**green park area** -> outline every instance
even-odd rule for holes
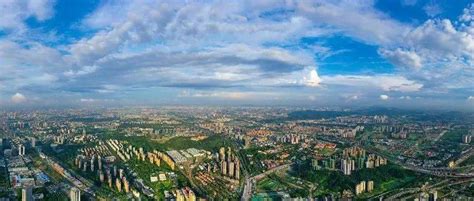
[[[166,164],[162,164],[159,166],[152,164],[147,161],[140,161],[133,159],[127,162],[127,166],[131,168],[137,174],[138,178],[143,179],[144,184],[152,188],[155,192],[156,199],[164,199],[164,191],[175,189],[173,188],[188,186],[187,181],[183,174],[177,173],[172,173],[172,171]],[[158,177],[160,173],[166,174],[166,181],[151,181],[151,177]],[[171,173],[175,176],[173,177],[165,173]]]
[[[257,193],[262,193],[283,192],[287,192],[293,197],[306,197],[310,194],[310,188],[305,181],[305,183],[300,182],[296,182],[296,178],[292,177],[289,175],[281,174],[277,174],[273,173],[261,180],[257,184]]]
[[[462,136],[468,133],[469,131],[466,129],[454,129],[447,132],[447,133],[442,136],[437,144],[437,146],[442,147],[446,149],[452,149],[457,151],[461,151],[463,147],[462,140]]]
[[[403,168],[392,163],[388,163],[387,165],[371,169],[364,169],[353,171],[350,176],[342,174],[340,171],[322,170],[313,170],[306,162],[295,166],[289,173],[289,175],[303,179],[314,185],[314,189],[310,193],[314,196],[321,196],[340,193],[344,190],[354,191],[356,184],[362,181],[374,181],[374,190],[371,192],[363,193],[357,197],[361,199],[365,199],[383,192],[388,192],[396,189],[413,186],[418,186],[430,179],[429,177],[420,174]],[[281,187],[280,183],[273,184],[267,181],[262,184],[262,188],[266,188],[266,190],[271,191],[276,190]]]

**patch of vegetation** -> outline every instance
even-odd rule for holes
[[[291,175],[304,179],[313,183],[316,185],[316,191],[313,195],[317,196],[330,194],[333,193],[339,193],[345,190],[350,190],[354,191],[356,184],[362,181],[367,181],[371,180],[374,181],[374,192],[362,194],[359,198],[365,198],[384,192],[413,185],[417,185],[427,180],[429,177],[420,174],[412,171],[401,168],[401,167],[391,163],[377,168],[369,169],[364,169],[353,171],[351,176],[343,175],[341,171],[319,170],[313,170],[307,160],[294,165],[293,171],[290,172]]]

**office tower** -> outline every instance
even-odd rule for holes
[[[70,198],[71,201],[80,201],[81,199],[81,193],[80,189],[79,189],[75,187],[71,188],[71,189],[69,193],[71,194],[69,194]]]
[[[31,201],[35,200],[33,198],[32,186],[25,186],[22,190],[22,201]]]

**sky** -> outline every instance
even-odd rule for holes
[[[214,1],[106,0],[0,0],[0,107],[70,105],[209,104],[229,104],[343,106],[389,106],[413,108],[443,108],[474,111],[474,2],[470,0],[447,0],[431,1],[411,0],[269,0]]]

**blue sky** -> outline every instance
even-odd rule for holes
[[[95,0],[88,1],[78,0],[28,0],[22,1],[0,0],[0,106],[53,105],[202,104],[244,104],[369,106],[375,105],[420,108],[474,109],[474,3],[467,0],[447,1],[396,0],[386,1],[367,0],[353,1],[346,0],[278,1],[221,1]]]

